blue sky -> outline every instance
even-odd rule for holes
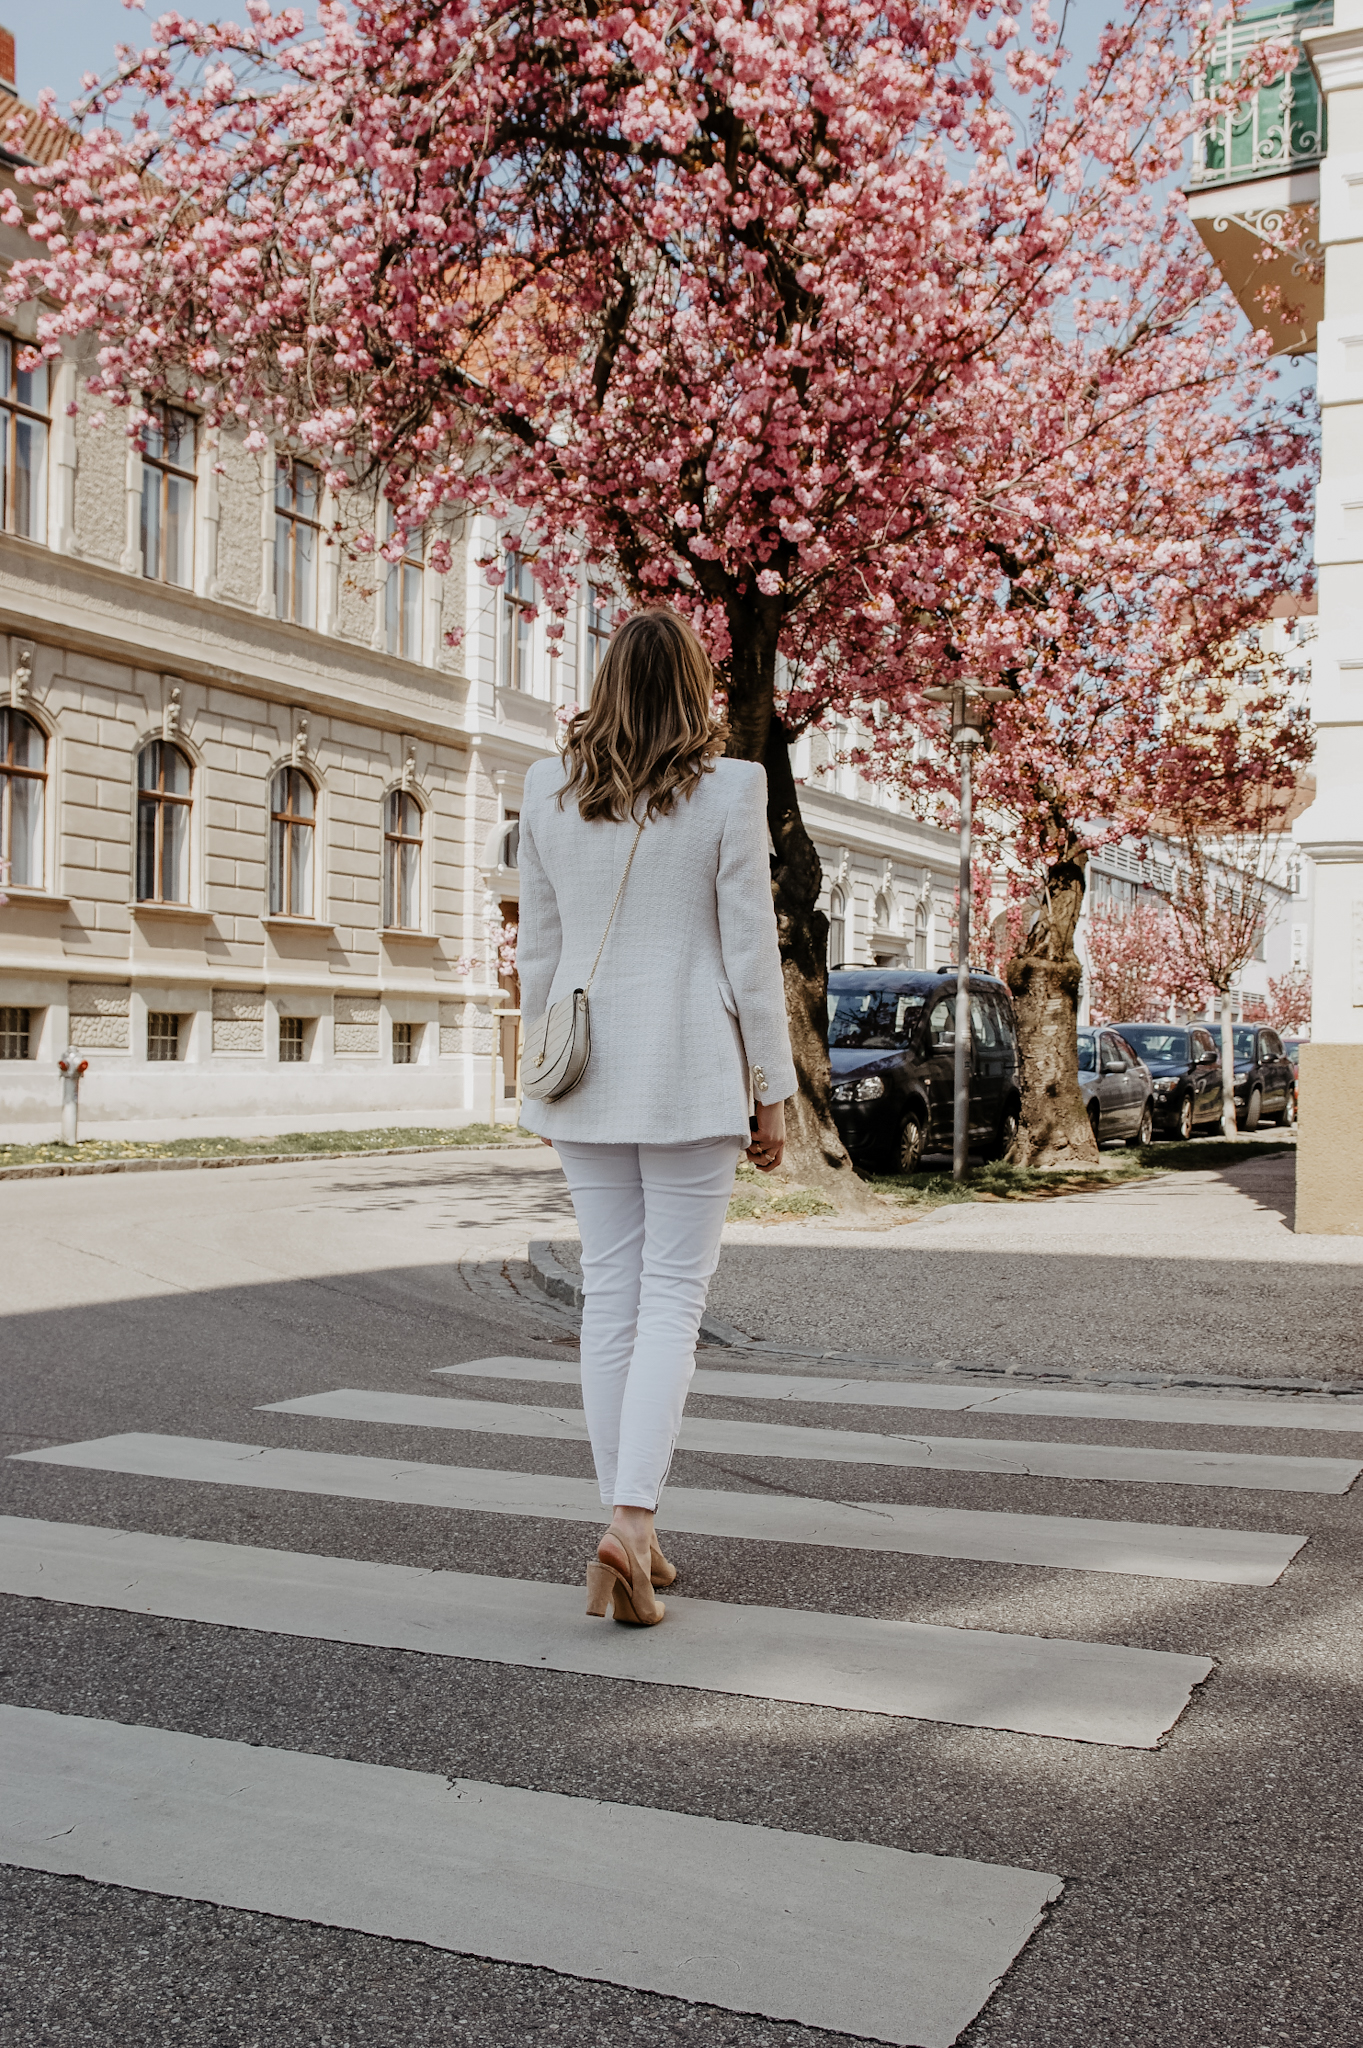
[[[117,0],[40,0],[40,4],[16,5],[16,0],[0,1],[0,15],[15,34],[17,82],[21,96],[31,104],[42,86],[49,85],[56,90],[62,110],[80,93],[82,74],[89,69],[101,73],[112,66],[114,50],[121,41],[139,44],[150,39],[147,32],[148,14],[131,13]],[[150,17],[164,8],[153,0]]]

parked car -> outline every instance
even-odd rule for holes
[[[1078,1035],[1080,1089],[1097,1144],[1121,1138],[1134,1147],[1148,1145],[1153,1137],[1155,1096],[1153,1076],[1141,1057],[1112,1029],[1081,1028]]]
[[[1265,1116],[1283,1126],[1292,1126],[1296,1117],[1296,1086],[1293,1065],[1277,1033],[1264,1025],[1244,1024],[1231,1026],[1234,1075],[1234,1096],[1237,1124],[1246,1131],[1254,1131]],[[1221,1028],[1213,1025],[1209,1030],[1220,1054]]]
[[[1293,1073],[1293,1092],[1294,1114],[1299,1114],[1299,1068],[1300,1052],[1303,1045],[1309,1043],[1308,1039],[1294,1036],[1282,1039],[1284,1052],[1291,1065]]]
[[[1188,1139],[1198,1125],[1219,1124],[1222,1110],[1222,1087],[1218,1049],[1206,1028],[1159,1024],[1121,1022],[1111,1027],[1144,1063],[1152,1076],[1154,1121],[1156,1133]]]
[[[828,1038],[833,1080],[833,1114],[844,1143],[855,1160],[890,1170],[915,1171],[925,1151],[951,1148],[953,1132],[956,977],[954,969],[939,973],[873,968],[830,972]],[[1020,1105],[1015,1024],[1007,988],[996,977],[971,974],[970,1142],[993,1157],[1006,1153],[1016,1135]]]

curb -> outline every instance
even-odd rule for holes
[[[339,1160],[441,1154],[453,1150],[463,1153],[492,1152],[527,1148],[525,1141],[513,1140],[505,1142],[462,1146],[426,1146],[394,1147],[332,1152],[240,1154],[219,1157],[199,1156],[160,1158],[136,1158],[83,1162],[41,1162],[0,1168],[0,1181],[124,1173],[220,1169],[262,1165],[319,1163]]]
[[[1249,1393],[1355,1397],[1363,1395],[1363,1382],[1247,1379],[1218,1375],[1152,1371],[1087,1372],[1063,1367],[1024,1367],[823,1350],[754,1339],[717,1318],[707,1315],[701,1321],[701,1334],[713,1345],[733,1349],[762,1360],[798,1361],[807,1364],[939,1378],[944,1373],[973,1377],[986,1382],[1073,1384],[1106,1387],[1177,1388]],[[576,1260],[578,1240],[532,1240],[528,1247],[530,1278],[547,1296],[581,1311],[584,1291],[572,1268],[558,1258],[560,1247]]]

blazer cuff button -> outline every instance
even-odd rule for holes
[[[767,1090],[768,1084],[764,1069],[759,1065],[755,1065],[752,1069],[752,1075],[754,1086],[758,1093],[762,1093]]]

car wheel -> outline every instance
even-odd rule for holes
[[[1286,1096],[1284,1107],[1277,1118],[1278,1125],[1283,1128],[1290,1128],[1296,1123],[1296,1104],[1294,1094],[1289,1090]]]
[[[1088,1116],[1095,1144],[1101,1149],[1102,1140],[1101,1133],[1101,1119],[1099,1107],[1096,1102],[1089,1105]]]
[[[1176,1126],[1177,1135],[1180,1140],[1186,1141],[1191,1139],[1193,1132],[1193,1101],[1190,1093],[1185,1093],[1178,1104]]]
[[[1249,1095],[1240,1128],[1248,1132],[1254,1132],[1259,1124],[1262,1106],[1262,1093],[1256,1086]]]
[[[896,1170],[903,1173],[913,1173],[920,1170],[926,1139],[925,1125],[917,1115],[911,1113],[906,1119],[901,1131],[896,1158]]]
[[[1153,1139],[1153,1112],[1152,1105],[1148,1100],[1143,1109],[1139,1125],[1128,1141],[1128,1145],[1133,1148],[1144,1148],[1149,1146]]]
[[[995,1160],[1006,1159],[1018,1134],[1019,1120],[1017,1107],[1010,1103],[1004,1110],[989,1148],[988,1157]]]

